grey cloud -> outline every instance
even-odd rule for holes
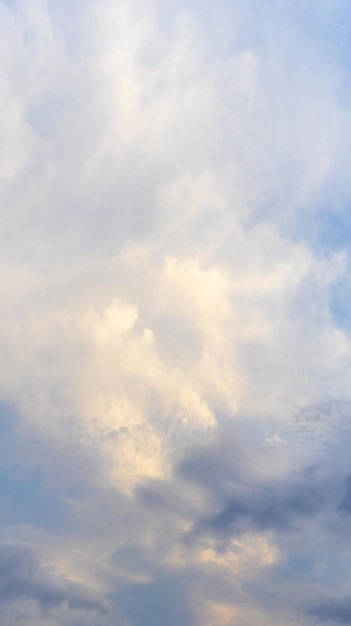
[[[237,494],[228,500],[220,512],[215,515],[200,520],[196,526],[196,532],[208,532],[220,536],[229,536],[233,534],[242,532],[251,528],[259,531],[274,530],[281,532],[292,530],[298,521],[312,517],[320,510],[322,503],[320,495],[313,489],[302,485],[292,487],[287,485],[279,488],[263,488],[254,492],[250,490],[241,494]]]
[[[215,499],[219,497],[227,497],[234,485],[246,483],[257,472],[257,468],[263,461],[263,450],[261,445],[263,436],[260,428],[255,420],[248,422],[237,419],[234,428],[231,420],[219,415],[220,430],[214,443],[207,446],[193,447],[178,464],[175,470],[176,477],[185,482],[200,486],[208,491]]]
[[[4,595],[4,590],[11,588],[16,596],[16,588],[21,596],[20,590],[24,580],[28,580],[38,571],[39,565],[33,553],[27,548],[14,545],[2,545],[0,548],[0,582],[2,595]]]
[[[158,480],[146,481],[136,486],[135,495],[140,504],[149,509],[165,509],[169,503],[169,488],[166,493],[165,482],[167,481]]]
[[[109,610],[107,601],[91,590],[82,585],[66,579],[60,578],[47,568],[42,567],[33,550],[29,547],[16,544],[1,544],[0,549],[0,599],[4,603],[22,598],[31,598],[35,600],[45,609],[52,609],[66,603],[70,609],[77,609],[90,610],[105,613]]]
[[[346,482],[346,486],[345,493],[342,500],[339,505],[338,510],[347,515],[351,515],[351,474],[349,474],[346,479],[345,484]]]
[[[219,511],[215,514],[206,515],[194,523],[194,534],[206,532],[225,537],[251,529],[257,531],[274,530],[278,532],[290,531],[295,528],[299,521],[306,520],[316,515],[322,507],[324,495],[316,478],[316,472],[311,472],[295,467],[285,472],[285,478],[275,479],[271,474],[264,478],[261,468],[269,465],[280,473],[282,465],[282,446],[276,449],[263,446],[264,438],[258,425],[252,422],[250,426],[236,426],[236,432],[225,427],[214,445],[201,449],[194,449],[177,465],[176,476],[183,483],[199,486],[206,490],[211,499],[211,508]],[[238,441],[242,444],[239,448]]]
[[[225,483],[232,483],[238,475],[234,464],[228,463],[224,456],[219,456],[215,450],[207,450],[194,451],[194,453],[178,465],[177,472],[178,476],[183,479],[202,486],[206,488],[217,492],[222,490]]]
[[[322,621],[344,624],[351,624],[351,596],[346,596],[341,598],[331,599],[326,600],[310,608],[308,612],[311,616],[315,617]]]

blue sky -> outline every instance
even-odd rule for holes
[[[0,257],[0,622],[9,626],[303,626],[351,624],[350,549],[351,498],[350,429],[351,394],[350,287],[350,58],[351,9],[344,0],[200,2],[190,1],[78,0],[72,2],[1,0],[0,5],[1,53],[0,76]]]

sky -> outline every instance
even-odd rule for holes
[[[351,180],[351,8],[348,0],[69,0],[0,0],[0,623],[9,626],[330,626],[351,624],[351,302]]]

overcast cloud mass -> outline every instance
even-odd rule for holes
[[[351,209],[351,8],[348,0],[0,0],[0,287],[0,623],[5,626],[303,626],[351,624],[351,304]]]

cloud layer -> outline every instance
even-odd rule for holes
[[[0,350],[0,622],[10,626],[161,626],[303,625],[351,622],[349,531],[351,504],[349,442],[351,344],[348,293],[350,282],[349,243],[350,158],[349,45],[350,10],[346,2],[224,2],[215,3],[106,0],[69,2],[4,0],[0,2],[1,55],[0,84],[0,198],[1,299]]]

